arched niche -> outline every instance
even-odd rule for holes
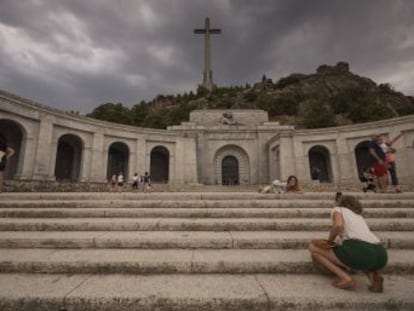
[[[77,136],[72,134],[67,134],[60,137],[58,141],[57,148],[55,170],[55,176],[56,180],[61,181],[79,181],[80,175],[82,155],[83,144],[81,139]]]
[[[20,172],[22,166],[23,156],[24,150],[22,150],[22,143],[24,138],[26,134],[22,126],[18,123],[12,120],[6,119],[0,119],[0,132],[4,137],[7,143],[8,147],[14,149],[15,153],[8,161],[4,175],[5,179],[14,179],[16,175]]]
[[[109,146],[108,150],[107,173],[107,179],[109,180],[113,174],[119,175],[117,174],[121,173],[124,175],[124,180],[127,180],[128,176],[127,177],[128,172],[129,162],[129,148],[125,143],[121,142],[114,142]]]
[[[326,147],[318,145],[319,146],[314,146],[310,149],[308,153],[309,163],[309,175],[313,167],[319,168],[320,172],[320,176],[319,178],[321,182],[332,182],[332,173],[330,156],[330,152]]]
[[[152,182],[161,183],[168,183],[169,177],[169,168],[170,154],[167,148],[163,146],[156,146],[151,150],[150,161],[150,174]]]
[[[369,146],[370,142],[368,141],[363,141],[359,143],[355,147],[354,151],[356,163],[357,170],[358,172],[358,176],[361,177],[364,169],[370,167],[372,164],[372,160],[371,156],[369,152]]]

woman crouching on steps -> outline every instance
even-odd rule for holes
[[[349,268],[355,270],[364,271],[370,280],[369,290],[373,292],[383,292],[383,278],[379,270],[386,266],[388,257],[385,248],[380,244],[380,240],[371,232],[365,220],[362,216],[362,207],[357,199],[352,196],[340,196],[336,205],[331,212],[333,224],[330,233],[328,241],[324,240],[315,240],[310,243],[309,250],[314,259],[340,278],[331,285],[341,289],[356,289],[357,283],[348,273]],[[335,245],[333,242],[342,242]]]

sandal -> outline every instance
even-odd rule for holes
[[[382,293],[383,292],[383,288],[384,278],[379,273],[375,273],[374,275],[372,284],[368,286],[368,289],[372,292],[378,293]]]
[[[356,289],[357,285],[357,281],[353,279],[349,279],[351,280],[341,280],[333,282],[332,285],[337,288],[342,289],[346,289],[352,290]]]

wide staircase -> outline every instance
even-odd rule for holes
[[[312,264],[307,248],[310,239],[327,237],[330,224],[330,211],[333,205],[333,193],[314,193],[274,195],[249,192],[205,192],[193,193],[0,193],[0,310],[61,311],[109,310],[118,311],[143,310],[243,310],[414,310],[414,193],[388,194],[355,193],[361,200],[368,223],[389,250],[389,263],[385,270],[385,290],[381,295],[367,290],[368,280],[362,273],[355,273],[359,288],[355,291],[338,290],[330,285],[335,277],[319,273]]]

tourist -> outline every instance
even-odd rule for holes
[[[297,177],[292,175],[288,177],[286,184],[285,192],[294,192],[299,193],[303,192],[301,188],[299,187],[299,183]]]
[[[123,174],[124,173],[120,172],[117,178],[117,184],[119,193],[120,192],[122,192],[124,184],[124,179]]]
[[[116,174],[113,174],[109,181],[108,185],[109,187],[109,191],[111,192],[115,192],[116,190],[117,181],[117,177]]]
[[[369,290],[373,292],[383,292],[383,278],[379,270],[385,267],[388,257],[385,248],[381,245],[380,241],[370,230],[365,220],[362,216],[362,207],[357,199],[352,196],[343,196],[341,195],[331,213],[332,225],[328,240],[313,240],[309,246],[309,250],[313,258],[319,263],[333,273],[338,276],[339,279],[332,283],[333,286],[342,289],[355,289],[358,283],[349,275],[348,270],[364,271],[367,275],[370,281]]]
[[[371,141],[369,147],[369,152],[371,156],[375,162],[373,167],[374,169],[374,173],[377,178],[378,188],[379,192],[384,192],[387,190],[388,182],[388,177],[387,173],[388,169],[386,165],[386,154],[381,146],[383,143],[383,139],[380,134],[376,134]]]
[[[320,186],[320,169],[315,166],[311,168],[311,175],[312,183],[315,187],[319,188]]]
[[[0,193],[1,193],[3,189],[4,177],[4,171],[6,170],[7,162],[14,154],[15,152],[13,148],[9,147],[7,143],[7,139],[0,133]]]
[[[402,134],[401,133],[393,139],[385,142],[386,143],[381,144],[381,146],[386,155],[386,162],[388,170],[390,174],[391,179],[391,183],[394,188],[395,192],[397,192],[398,193],[402,191],[399,189],[399,183],[396,170],[395,157],[394,155],[396,151],[392,146],[396,140],[397,141],[400,138]]]
[[[143,191],[144,193],[151,192],[151,184],[150,177],[148,173],[149,172],[145,172],[144,176],[143,177],[143,182],[144,186],[143,187]]]
[[[139,181],[140,177],[139,177],[138,173],[137,174],[136,172],[132,178],[132,189],[133,191],[137,191],[139,186]]]
[[[371,191],[376,192],[376,186],[374,181],[375,175],[374,170],[372,167],[368,167],[363,169],[363,174],[362,172],[361,180],[363,183],[363,192]]]

